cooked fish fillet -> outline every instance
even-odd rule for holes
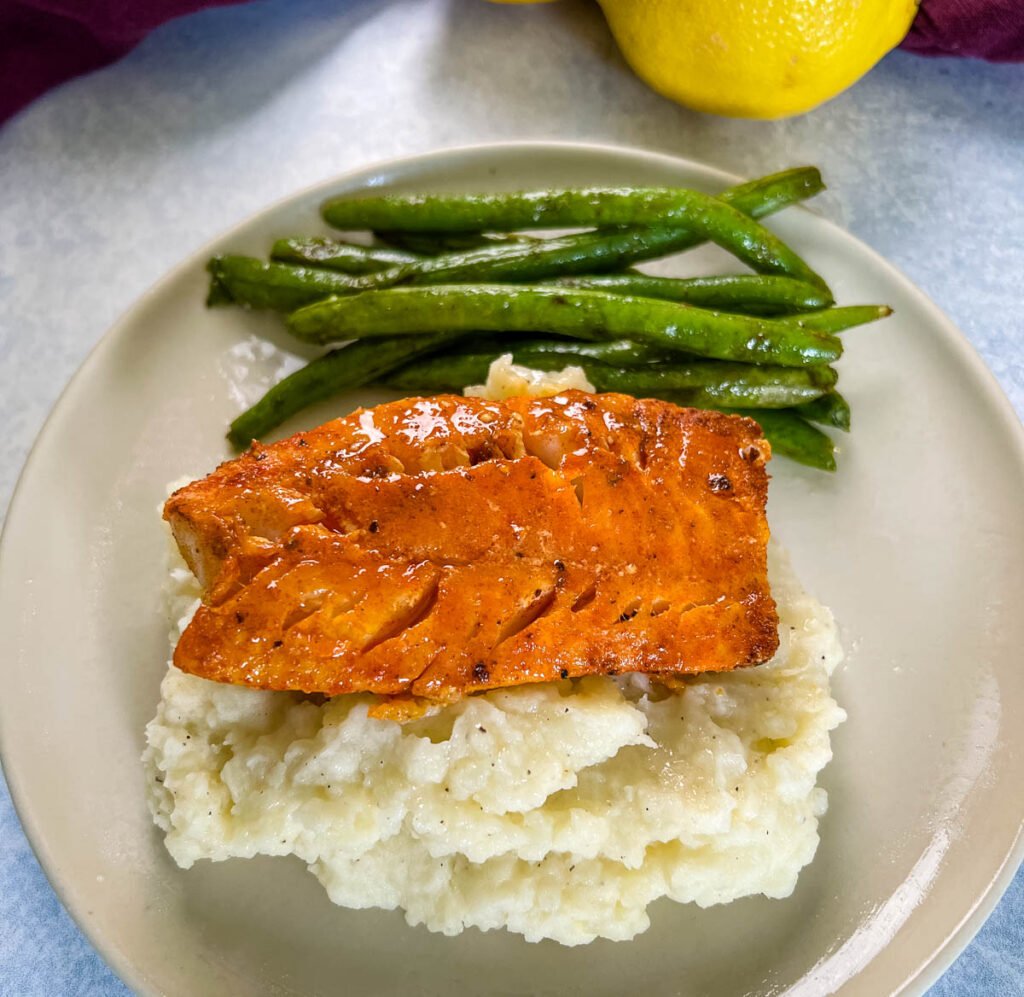
[[[333,694],[368,691],[395,698],[396,716],[411,697],[445,703],[480,690],[587,675],[645,671],[664,678],[765,662],[777,648],[777,617],[766,576],[767,443],[752,420],[625,396],[571,391],[552,398],[517,398],[502,402],[452,396],[405,400],[357,412],[271,446],[259,446],[171,495],[164,510],[182,553],[204,588],[205,599],[174,651],[177,668],[209,679],[261,688]]]

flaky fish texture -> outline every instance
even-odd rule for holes
[[[408,399],[356,412],[272,445],[254,448],[170,496],[164,512],[183,555],[204,589],[205,599],[177,645],[173,661],[179,669],[208,679],[259,688],[331,695],[362,691],[387,696],[377,714],[398,718],[415,704],[448,702],[487,689],[591,675],[644,672],[663,680],[763,663],[778,647],[777,616],[767,579],[766,465],[771,449],[751,419],[621,395],[571,391],[551,398],[516,398],[500,402],[454,396]]]

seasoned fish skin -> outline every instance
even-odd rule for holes
[[[221,682],[330,695],[359,691],[444,703],[485,689],[589,675],[644,671],[664,678],[764,663],[778,647],[777,616],[766,577],[768,444],[752,420],[620,395],[570,391],[551,398],[516,398],[501,402],[452,396],[405,400],[354,413],[268,447],[258,446],[170,496],[164,511],[184,557],[204,587],[205,599],[174,651],[178,669]]]

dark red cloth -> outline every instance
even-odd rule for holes
[[[900,48],[922,55],[972,56],[998,62],[1024,61],[1024,0],[923,0],[911,30]]]
[[[0,123],[45,91],[75,76],[110,63],[134,48],[150,31],[171,19],[203,8],[245,2],[241,0],[0,0]]]
[[[72,77],[110,63],[132,49],[153,29],[172,18],[207,7],[241,3],[247,0],[0,0],[0,123],[8,118],[40,94]],[[1024,61],[1024,0],[923,0],[917,19],[902,47],[918,54],[975,56],[995,61]]]

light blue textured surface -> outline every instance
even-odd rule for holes
[[[0,132],[0,355],[4,385],[0,401],[0,501],[5,507],[24,456],[60,389],[104,330],[161,274],[217,232],[295,189],[367,162],[449,145],[506,139],[579,139],[632,144],[691,157],[748,176],[804,161],[820,164],[832,189],[817,206],[893,261],[946,310],[977,346],[1018,409],[1024,410],[1024,68],[891,56],[865,80],[823,109],[800,119],[776,123],[735,122],[692,114],[649,93],[625,68],[594,6],[567,2],[549,7],[501,8],[469,0],[274,0],[188,18],[162,29],[125,61],[47,96]],[[127,993],[71,922],[36,864],[5,790],[0,795],[0,994],[16,997]],[[1024,872],[1020,874],[979,935],[932,990],[932,997],[997,997],[1024,994]]]

